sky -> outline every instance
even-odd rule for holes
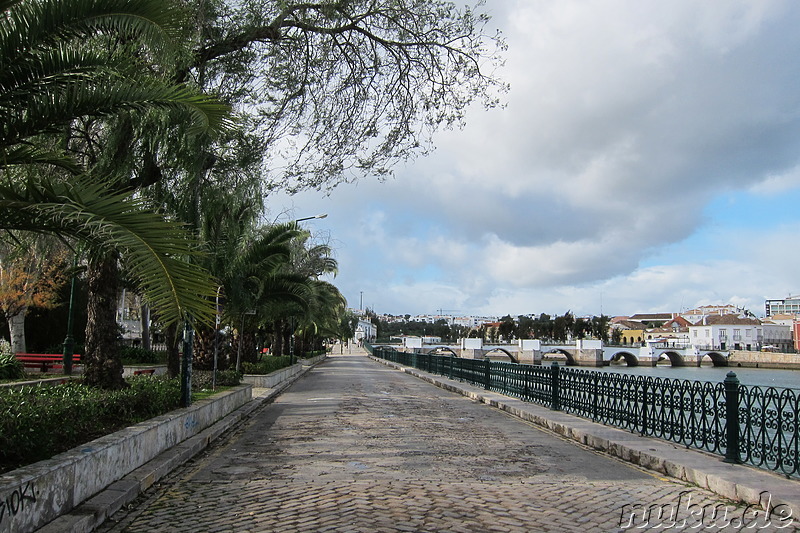
[[[296,218],[326,213],[328,218],[302,222],[305,228],[334,247],[340,273],[332,280],[352,306],[395,315],[437,314],[498,316],[528,314],[625,315],[686,310],[702,305],[735,304],[763,316],[765,300],[800,294],[800,31],[800,3],[793,0],[728,0],[724,2],[603,0],[489,0],[485,8],[492,16],[488,29],[501,29],[508,46],[501,75],[511,86],[502,109],[471,109],[464,129],[438,132],[433,154],[395,168],[395,176],[384,182],[369,178],[335,188],[329,196],[313,191],[270,199],[272,211],[288,210]]]

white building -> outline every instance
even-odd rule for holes
[[[789,325],[770,320],[762,320],[763,332],[763,343],[762,347],[769,346],[775,351],[787,353],[793,350],[794,344],[792,337],[792,325]]]
[[[765,301],[765,306],[766,316],[769,317],[774,315],[783,314],[800,315],[800,296],[793,296],[791,295],[784,299],[773,299]]]
[[[354,341],[359,344],[363,341],[372,342],[377,338],[377,328],[371,321],[363,319],[359,319],[355,329],[354,337]]]
[[[733,314],[719,315],[706,316],[695,324],[689,325],[689,338],[692,345],[701,349],[720,350],[748,350],[759,351],[763,346],[774,345],[782,350],[791,347],[791,328],[787,326],[770,322],[763,322],[757,319]]]

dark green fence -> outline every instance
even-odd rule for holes
[[[390,348],[368,347],[376,357],[444,376],[517,398],[574,414],[601,423],[723,455],[726,462],[745,463],[800,478],[798,420],[800,397],[797,390],[741,385],[733,372],[721,383],[635,376],[563,367],[554,364],[550,366],[526,365],[498,361],[465,359],[460,357],[401,352]]]

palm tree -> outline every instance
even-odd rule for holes
[[[335,275],[338,271],[338,263],[332,256],[330,245],[310,243],[311,233],[303,231],[292,243],[292,260],[289,266],[293,274],[304,280],[305,306],[301,307],[289,303],[282,308],[282,316],[275,328],[278,339],[282,341],[279,345],[278,351],[282,351],[281,344],[288,345],[293,337],[300,341],[293,352],[303,354],[308,348],[317,349],[322,338],[335,336],[343,313],[346,307],[346,301],[337,288],[319,278],[326,275]]]
[[[177,111],[193,132],[223,126],[229,109],[185,86],[173,84],[157,76],[157,60],[177,57],[180,48],[175,45],[183,30],[184,13],[178,2],[155,0],[40,0],[36,1],[0,0],[0,125],[0,228],[29,230],[71,236],[118,255],[164,321],[172,324],[191,315],[200,320],[210,320],[214,311],[209,297],[214,288],[208,273],[184,259],[196,253],[196,245],[179,223],[153,212],[148,202],[124,189],[109,187],[109,176],[101,173],[83,173],[80,162],[68,155],[58,142],[57,134],[80,116],[108,117],[123,111],[139,112],[154,108]],[[116,368],[97,376],[96,383],[114,387],[123,385]],[[105,366],[102,353],[87,360],[98,368]],[[107,290],[108,284],[101,280],[96,287]],[[45,165],[63,170],[58,172],[44,170]]]
[[[223,321],[239,332],[235,341],[238,345],[245,340],[241,326],[247,313],[254,312],[254,322],[268,322],[286,306],[305,310],[307,294],[306,278],[291,271],[289,267],[291,254],[290,242],[301,234],[294,224],[279,224],[245,232],[230,243],[227,254],[215,256],[226,265],[217,267],[219,272],[225,298]],[[245,360],[249,360],[251,354],[249,350],[245,352]]]
[[[312,350],[318,350],[322,348],[322,341],[326,338],[338,338],[342,319],[345,315],[347,300],[333,284],[320,280],[311,280],[308,310],[299,317],[297,327],[295,332],[299,340],[296,353],[302,354]]]

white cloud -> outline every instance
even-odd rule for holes
[[[771,263],[764,247],[786,253],[794,236],[785,228],[770,228],[763,219],[753,219],[754,233],[746,237],[740,230],[713,235],[714,254],[692,248],[692,236],[723,223],[703,208],[722,192],[769,195],[798,190],[800,179],[800,82],[794,57],[800,46],[800,4],[787,0],[700,2],[681,0],[643,3],[617,0],[492,0],[489,5],[510,43],[505,73],[512,86],[506,109],[471,112],[466,130],[438,134],[435,154],[397,170],[397,178],[382,184],[367,181],[335,190],[328,199],[306,192],[292,200],[306,212],[328,211],[332,216],[313,225],[328,228],[340,246],[340,275],[336,280],[350,300],[363,289],[378,310],[417,313],[442,307],[501,313],[571,310],[598,313],[601,299],[606,312],[624,313],[675,309],[704,303],[744,302],[760,311],[758,300],[795,289],[793,268]],[[672,255],[664,266],[648,263],[665,248]],[[748,216],[747,205],[739,204],[742,218]]]

